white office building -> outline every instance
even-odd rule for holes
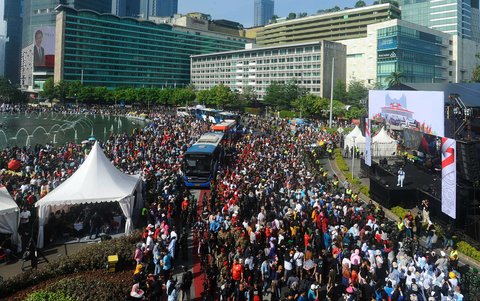
[[[339,43],[327,41],[319,41],[299,44],[283,45],[255,48],[250,44],[243,50],[233,51],[191,56],[191,82],[198,90],[206,90],[220,84],[227,86],[233,91],[241,91],[248,86],[253,87],[261,100],[264,96],[267,88],[272,82],[286,83],[292,80],[312,94],[324,97],[330,97],[332,73],[332,65],[334,61],[334,70],[333,74],[334,82],[338,79],[345,81],[346,77],[346,47]]]

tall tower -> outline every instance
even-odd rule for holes
[[[479,10],[479,0],[443,0],[439,1],[419,0],[400,0],[399,2],[402,13],[402,20],[407,21],[421,25],[437,30],[464,38],[474,40],[480,43]]]
[[[162,17],[167,17],[172,16],[178,12],[178,0],[140,0],[140,14],[142,18],[147,19],[151,16]]]
[[[4,76],[14,84],[18,84],[20,77],[20,59],[22,36],[22,14],[23,0],[20,1],[16,0],[5,0],[3,19],[6,26],[6,30],[2,31],[2,36],[5,32],[6,36],[5,53],[4,59],[5,57],[4,70]]]
[[[254,5],[254,26],[262,26],[268,24],[274,14],[274,1],[272,0],[255,0]]]
[[[112,14],[123,17],[137,17],[140,13],[140,1],[138,0],[112,0]]]

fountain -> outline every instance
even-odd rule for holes
[[[27,136],[26,142],[25,146],[28,147],[30,144],[30,138],[34,136],[29,136],[31,135]]]
[[[15,136],[10,139],[15,140],[19,139],[18,138],[19,133],[23,131],[24,132],[25,132],[28,138],[29,134],[28,131],[24,128],[20,128],[17,132]]]
[[[8,144],[8,139],[5,132],[2,130],[0,130],[0,133],[2,133],[4,137],[6,144]]]
[[[58,143],[56,141],[56,134],[54,134],[53,143],[54,144]]]
[[[110,130],[110,132],[112,132],[113,134],[114,128],[113,124],[112,123]]]
[[[49,135],[48,134],[48,133],[44,127],[42,126],[37,126],[32,133],[31,135],[32,139],[33,137],[37,131],[38,130],[43,130],[45,134]]]
[[[75,131],[75,136],[74,137],[75,141],[78,139],[77,132],[76,128],[74,131]]]
[[[94,130],[92,126],[91,131],[91,132],[90,136],[93,137],[94,135]]]
[[[104,129],[104,139],[106,137],[107,131],[105,126]]]

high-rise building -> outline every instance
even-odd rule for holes
[[[33,89],[41,87],[46,79],[53,76],[53,66],[55,54],[55,33],[56,14],[55,7],[61,4],[69,7],[87,9],[102,13],[111,13],[112,9],[112,0],[24,0],[22,43],[20,70],[20,85],[23,87],[33,87]],[[34,37],[38,31],[39,41],[43,47],[39,50],[34,45]]]
[[[410,22],[464,38],[471,39],[480,42],[479,9],[479,0],[399,0],[400,7],[402,12],[402,19]]]
[[[22,40],[22,12],[23,0],[20,1],[16,0],[4,0],[4,5],[3,10],[0,14],[2,18],[0,29],[0,44],[1,42],[0,51],[2,52],[0,55],[0,68],[2,72],[2,75],[9,79],[13,84],[18,84],[20,77],[20,52]]]
[[[190,56],[218,51],[227,51],[245,48],[246,39],[217,33],[192,30],[184,27],[146,22],[132,18],[121,18],[109,15],[101,14],[87,10],[78,10],[65,6],[59,6],[56,25],[54,75],[55,81],[65,80],[70,81],[83,81],[84,85],[101,86],[112,88],[123,86],[138,87],[184,87],[190,83]],[[38,85],[37,92],[41,87],[39,81]]]
[[[293,43],[300,43],[324,39],[332,41],[365,37],[367,34],[367,25],[377,23],[393,19],[399,19],[401,14],[399,8],[389,3],[381,4],[345,10],[331,13],[321,14],[270,24],[260,29],[257,33],[257,43],[261,45],[271,45]]]
[[[253,88],[260,99],[264,98],[269,85],[275,82],[283,84],[293,81],[308,92],[321,97],[329,97],[332,84],[332,68],[335,68],[333,80],[345,81],[346,73],[346,47],[339,43],[327,41],[318,41],[305,43],[272,46],[264,47],[247,47],[246,49],[191,56],[191,80],[195,87],[200,90],[210,89],[217,85],[222,84],[233,90],[242,91],[247,87]]]
[[[268,24],[274,14],[274,1],[272,0],[255,0],[254,5],[254,26],[262,26]]]
[[[177,13],[178,9],[178,0],[139,0],[140,6],[140,16],[145,19],[147,19],[152,16],[157,17],[168,17],[172,16]]]
[[[128,17],[137,17],[140,13],[140,1],[138,0],[112,0],[112,14],[123,17],[127,16]]]

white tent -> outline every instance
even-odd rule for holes
[[[365,148],[365,139],[362,135],[361,131],[358,126],[354,126],[356,127],[344,138],[344,149],[348,146],[350,150],[354,145],[359,147],[360,148],[360,152],[362,152],[361,146],[363,145],[363,151]],[[352,138],[355,137],[355,139]]]
[[[20,242],[18,238],[19,215],[20,211],[17,205],[10,195],[7,189],[3,185],[0,189],[0,233],[8,234],[12,234],[12,240],[14,244],[18,244]]]
[[[128,175],[123,173],[114,166],[104,154],[97,141],[83,163],[75,173],[59,186],[36,203],[35,206],[38,207],[39,229],[37,244],[38,248],[43,248],[44,244],[44,227],[50,213],[69,205],[89,203],[114,202],[119,202],[122,211],[126,218],[125,233],[127,234],[131,233],[133,228],[132,217],[134,206],[138,208],[142,201],[141,194],[141,190],[142,184],[140,175]],[[137,206],[134,205],[135,198],[134,194],[137,190]]]
[[[372,141],[372,156],[377,157],[384,157],[395,156],[397,151],[397,141],[390,137],[387,133],[383,127],[373,138]]]

